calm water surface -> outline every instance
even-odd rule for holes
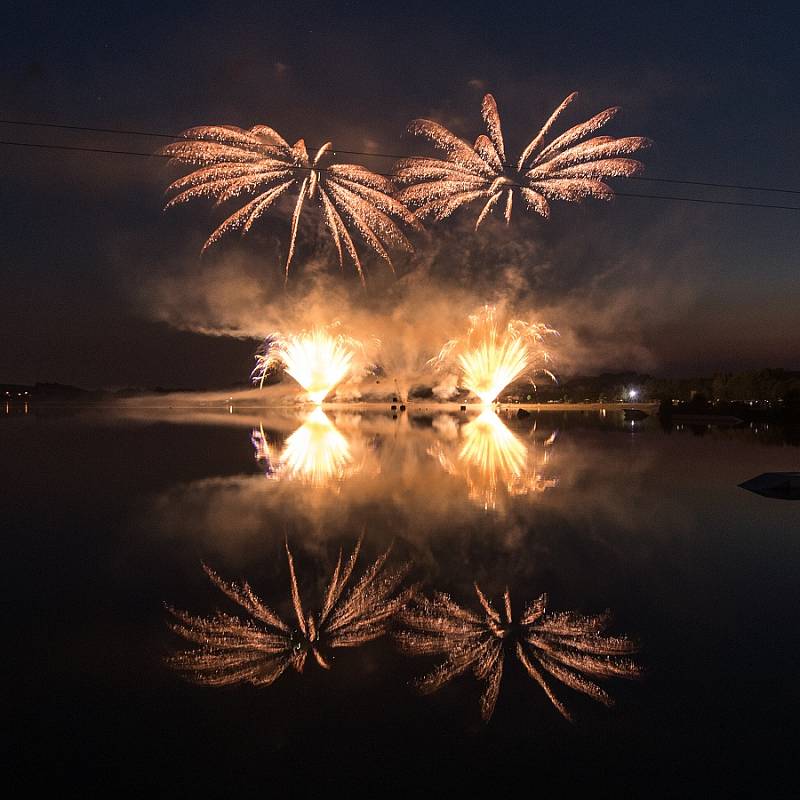
[[[524,419],[421,411],[406,414],[277,411],[261,414],[184,411],[49,411],[0,417],[9,655],[13,776],[29,787],[42,781],[56,788],[180,794],[186,791],[314,794],[336,786],[375,796],[399,784],[419,794],[489,786],[503,792],[522,781],[545,796],[579,785],[586,792],[726,796],[739,789],[756,794],[794,773],[798,707],[800,503],[762,498],[736,486],[761,472],[800,469],[800,450],[775,429],[661,429],[654,418],[632,425],[618,412],[543,412]],[[198,687],[167,667],[166,659],[185,645],[168,627],[165,603],[200,614],[238,610],[205,578],[203,562],[228,579],[244,580],[286,620],[292,616],[284,540],[292,547],[303,599],[318,607],[341,546],[349,550],[363,532],[362,568],[393,542],[392,563],[409,560],[424,592],[442,591],[477,611],[473,581],[500,604],[505,587],[519,606],[547,591],[551,611],[613,612],[611,631],[637,638],[643,679],[602,682],[617,703],[610,709],[552,680],[553,689],[575,718],[568,724],[511,654],[506,663],[495,714],[483,724],[477,703],[483,686],[468,673],[429,696],[419,695],[413,682],[437,664],[435,657],[401,655],[389,637],[336,653],[328,672],[309,659],[302,674],[289,670],[271,686]]]

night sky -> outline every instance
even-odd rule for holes
[[[645,176],[800,190],[798,73],[800,12],[796,4],[588,4],[464,3],[375,3],[7,4],[0,20],[3,32],[0,118],[171,133],[199,124],[271,125],[289,139],[378,153],[409,154],[423,151],[403,130],[413,117],[433,117],[471,140],[481,131],[480,99],[487,90],[497,97],[509,149],[517,152],[568,92],[582,92],[565,124],[575,124],[611,104],[624,107],[609,133],[649,136],[656,145],[644,154]],[[202,203],[163,213],[163,190],[176,173],[158,159],[0,146],[2,235],[0,273],[0,382],[56,381],[86,386],[213,387],[247,379],[254,341],[204,334],[199,286],[223,296],[248,275],[254,303],[288,304],[298,295],[284,292],[280,266],[288,230],[285,214],[271,217],[248,242],[223,244],[213,256],[199,259],[200,244],[220,217]],[[457,216],[418,242],[418,258],[399,262],[401,276],[415,271],[426,258],[441,287],[490,278],[498,263],[524,277],[527,289],[549,309],[572,308],[572,318],[546,320],[562,330],[590,317],[603,333],[603,352],[573,367],[585,373],[633,366],[668,376],[763,367],[800,368],[800,316],[797,297],[800,212],[618,197],[612,204],[554,205],[551,222],[517,216],[508,229],[498,220],[488,227],[481,245],[464,243],[465,222]],[[153,152],[167,140],[0,125],[0,139]],[[800,195],[617,180],[620,192],[701,197],[800,207]],[[367,306],[390,282],[385,266],[371,261],[366,294],[351,271],[336,280]],[[326,249],[306,243],[298,253],[296,288],[311,280],[303,263]],[[633,364],[614,345],[614,332],[646,353]],[[361,162],[384,171],[392,161],[369,157]],[[182,297],[190,314],[176,311]]]

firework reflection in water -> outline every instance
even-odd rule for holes
[[[470,326],[465,337],[448,341],[431,363],[442,371],[454,366],[459,370],[458,384],[478,397],[483,404],[491,404],[503,389],[515,380],[538,373],[546,375],[555,380],[554,374],[544,366],[551,361],[550,355],[542,346],[546,336],[557,335],[557,331],[542,323],[534,323],[513,319],[503,327],[499,326],[497,307],[487,305],[469,318]]]
[[[593,679],[616,677],[631,679],[640,675],[640,668],[628,657],[637,652],[637,645],[626,637],[605,635],[609,614],[586,616],[571,612],[547,613],[547,595],[542,595],[515,616],[508,588],[504,593],[502,609],[498,612],[475,583],[475,591],[482,610],[477,612],[461,607],[446,594],[436,593],[431,599],[417,598],[413,607],[401,612],[400,619],[407,629],[395,635],[403,652],[414,655],[442,655],[446,660],[417,683],[422,693],[433,693],[457,676],[471,671],[478,680],[486,683],[479,702],[484,721],[491,719],[497,701],[506,657],[512,653],[533,680],[538,683],[556,709],[569,721],[572,717],[549,685],[553,678],[566,686],[608,706],[613,704],[612,698]]]
[[[392,460],[395,468],[402,454],[415,459],[425,454],[434,458],[447,474],[465,480],[470,499],[488,509],[496,510],[500,497],[544,492],[556,486],[559,479],[548,474],[551,456],[558,432],[554,431],[544,438],[538,436],[536,423],[527,436],[513,433],[492,409],[485,409],[482,413],[459,428],[454,418],[442,414],[434,422],[435,437],[420,454],[415,454],[409,434],[407,415],[391,426],[395,442]],[[380,475],[389,475],[393,486],[409,480],[408,491],[418,491],[416,484],[419,468],[417,460],[395,474],[377,456],[374,447],[367,446],[362,435],[342,432],[320,408],[316,408],[281,446],[269,441],[262,424],[252,430],[251,439],[256,460],[269,480],[295,482],[310,489],[332,488],[338,492],[344,481],[366,471],[376,481]],[[370,489],[380,485],[370,482]],[[359,496],[366,488],[361,484]]]
[[[255,457],[269,479],[298,481],[314,488],[320,488],[334,481],[340,481],[358,471],[347,439],[320,408],[315,408],[305,419],[302,425],[288,436],[280,453],[275,453],[266,436],[262,425],[252,431],[251,440],[255,450]]]
[[[528,444],[511,431],[492,409],[485,409],[479,416],[461,427],[460,432],[463,441],[454,460],[440,441],[435,443],[428,451],[450,475],[463,477],[468,486],[470,498],[488,510],[496,508],[498,492],[501,487],[510,495],[524,495],[529,493],[542,492],[557,485],[557,478],[544,476],[541,470],[549,461],[551,449],[558,435],[555,431],[541,443],[533,439]]]
[[[202,685],[220,686],[245,682],[258,686],[271,685],[289,666],[301,673],[309,654],[325,669],[330,668],[330,649],[357,646],[383,636],[395,615],[408,603],[416,587],[401,588],[411,565],[405,564],[395,568],[386,567],[390,549],[378,557],[352,586],[348,586],[353,575],[361,545],[360,539],[352,554],[344,562],[341,550],[318,614],[308,613],[303,606],[292,554],[287,543],[286,552],[290,576],[290,592],[295,620],[285,621],[255,594],[247,582],[240,584],[225,581],[208,567],[203,567],[212,583],[247,614],[245,619],[220,611],[208,618],[169,608],[176,622],[169,624],[173,631],[199,647],[173,655],[168,662],[189,680]]]
[[[262,387],[267,376],[281,367],[303,387],[310,402],[321,404],[332,391],[364,364],[364,348],[358,340],[338,332],[339,322],[326,326],[319,326],[287,336],[277,332],[268,335],[256,356],[256,365],[251,375],[253,383]]]

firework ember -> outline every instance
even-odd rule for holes
[[[546,219],[550,213],[549,200],[574,202],[589,198],[610,200],[614,191],[603,181],[608,178],[633,176],[643,168],[641,162],[625,157],[650,145],[649,140],[639,137],[590,136],[610,121],[621,110],[616,107],[606,109],[587,121],[571,128],[545,146],[545,140],[560,115],[577,96],[574,92],[562,102],[513,164],[508,164],[497,105],[491,93],[483,97],[482,112],[488,135],[482,133],[472,145],[456,136],[443,126],[430,120],[418,119],[411,123],[410,132],[428,139],[446,158],[416,158],[401,160],[396,167],[395,181],[401,188],[396,198],[416,211],[420,218],[445,219],[460,207],[479,201],[483,204],[475,225],[476,229],[495,207],[502,208],[506,223],[510,220],[515,194],[526,207]]]
[[[558,479],[544,476],[541,469],[549,462],[549,454],[557,436],[555,432],[540,444],[534,440],[528,444],[513,433],[491,409],[486,409],[476,418],[461,428],[462,444],[454,460],[439,441],[429,451],[449,474],[461,476],[468,485],[470,498],[483,506],[487,510],[496,508],[498,491],[503,487],[508,495],[522,495],[544,491],[556,486]]]
[[[325,159],[335,156],[331,142],[325,144],[311,157],[302,138],[291,145],[269,126],[258,125],[246,130],[230,126],[203,126],[190,129],[181,134],[184,140],[168,145],[161,152],[181,164],[200,167],[172,183],[167,191],[171,196],[167,208],[198,198],[213,198],[218,205],[247,196],[247,202],[225,219],[206,241],[203,251],[228,233],[236,231],[246,234],[255,222],[284,196],[296,190],[288,251],[285,267],[287,277],[295,249],[299,224],[304,210],[311,203],[319,208],[337,252],[340,266],[344,263],[345,253],[350,257],[363,283],[364,274],[353,237],[353,231],[376,253],[392,265],[387,248],[393,246],[406,251],[414,249],[399,224],[419,229],[420,223],[407,207],[390,196],[394,188],[390,180],[359,165],[330,163],[324,167]]]
[[[357,471],[348,441],[320,408],[314,408],[299,428],[287,437],[284,447],[279,453],[275,453],[264,432],[263,427],[254,429],[251,438],[255,451],[256,460],[262,467],[269,478],[276,480],[295,480],[316,489],[343,479]]]
[[[414,587],[400,588],[410,567],[387,568],[388,550],[372,563],[355,584],[348,589],[361,546],[360,540],[345,563],[341,551],[318,614],[307,613],[303,606],[292,554],[287,544],[286,551],[290,576],[290,593],[295,619],[287,623],[257,597],[247,582],[240,585],[225,581],[206,566],[205,570],[212,583],[247,614],[246,619],[219,611],[212,617],[197,616],[175,609],[168,609],[177,621],[170,624],[173,631],[198,647],[177,654],[169,659],[172,666],[192,682],[213,687],[246,682],[258,686],[271,685],[289,666],[301,673],[309,654],[326,670],[330,667],[329,650],[360,645],[383,636],[393,617],[410,601]]]
[[[554,379],[553,373],[542,366],[550,360],[550,355],[541,347],[546,335],[557,335],[556,331],[541,323],[530,323],[520,320],[512,320],[504,327],[499,327],[496,307],[485,306],[480,312],[470,317],[470,327],[465,338],[447,342],[433,362],[441,370],[454,363],[460,371],[459,384],[477,396],[483,404],[491,404],[507,385],[527,374],[543,373]]]
[[[638,650],[629,638],[604,635],[610,615],[585,616],[570,612],[547,613],[547,595],[542,595],[516,616],[512,610],[510,592],[506,589],[500,611],[496,610],[476,583],[475,590],[482,611],[477,612],[461,607],[447,595],[438,593],[432,599],[420,598],[399,617],[408,629],[396,635],[398,642],[405,652],[415,655],[444,655],[445,661],[417,684],[424,693],[434,692],[457,676],[469,671],[486,684],[480,700],[481,715],[486,722],[492,716],[499,693],[505,659],[508,654],[514,654],[530,677],[539,684],[553,705],[566,719],[571,720],[570,713],[554,693],[548,681],[553,678],[570,688],[608,706],[613,704],[612,698],[593,679],[614,677],[633,678],[640,674],[640,668],[628,657]]]
[[[251,376],[254,383],[262,386],[267,375],[281,367],[302,386],[311,402],[321,404],[329,394],[353,372],[357,356],[363,356],[363,347],[358,341],[335,331],[339,323],[326,327],[319,326],[309,330],[286,336],[276,332],[268,336],[256,357],[256,365]]]

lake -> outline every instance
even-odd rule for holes
[[[373,795],[400,784],[416,794],[525,786],[545,796],[579,786],[586,792],[652,795],[763,793],[770,782],[791,779],[796,748],[800,627],[800,502],[764,498],[737,486],[760,473],[800,469],[800,448],[775,426],[662,428],[655,417],[632,423],[619,410],[460,413],[429,407],[394,413],[388,410],[210,409],[11,409],[0,421],[8,627],[13,773],[28,790],[37,783],[115,794],[125,790],[156,794],[346,790]],[[395,617],[380,638],[334,649],[320,637],[320,664],[310,649],[300,673],[295,659],[270,686],[234,681],[214,687],[186,679],[225,673],[203,662],[169,661],[192,644],[170,629],[170,606],[206,618],[218,611],[248,617],[206,577],[204,563],[225,581],[245,582],[290,628],[297,628],[285,547],[289,544],[304,614],[319,611],[341,547],[345,558],[364,537],[351,584],[391,545],[385,570],[409,566],[395,593],[413,584],[422,598],[445,594],[484,624],[489,617],[474,589],[476,581],[509,636],[493,714],[484,722],[480,702],[488,679],[469,668],[426,695],[416,683],[444,660],[439,654],[400,652],[405,622]],[[521,629],[503,620],[506,588],[516,621],[524,606],[546,592],[551,619],[580,619],[610,610],[606,635],[638,645],[624,660],[642,673],[596,680],[615,702],[610,708],[539,669],[572,722],[565,719],[510,645]]]

